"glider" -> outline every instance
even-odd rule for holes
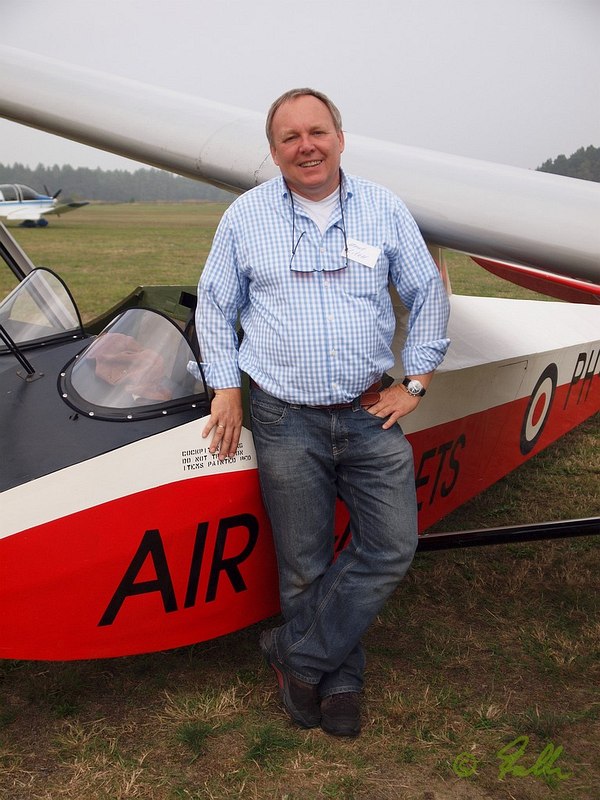
[[[194,287],[140,288],[109,314],[85,328],[68,289],[57,274],[35,268],[4,227],[0,226],[0,253],[20,283],[0,304],[0,433],[4,453],[0,470],[0,658],[67,659],[119,656],[181,646],[222,635],[273,615],[278,608],[275,562],[268,521],[260,498],[251,428],[247,420],[236,456],[221,462],[209,453],[201,434],[211,398],[201,376],[193,329]],[[427,151],[347,134],[344,169],[387,185],[404,199],[419,224],[445,278],[444,247],[468,253],[484,268],[568,302],[530,301],[451,295],[451,348],[435,379],[435,389],[403,423],[414,449],[422,547],[449,543],[444,534],[428,534],[429,527],[600,409],[600,269],[598,264],[600,185]],[[241,193],[276,174],[264,134],[263,116],[4,47],[0,49],[0,116]],[[351,534],[341,505],[334,535],[339,548]],[[401,352],[404,311],[398,301],[395,352]],[[403,377],[399,359],[391,377]]]

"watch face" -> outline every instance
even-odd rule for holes
[[[412,379],[410,380],[406,379],[403,383],[407,389],[408,393],[414,396],[421,396],[421,394],[424,394],[423,387],[420,381]]]

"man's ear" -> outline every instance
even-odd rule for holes
[[[276,148],[272,145],[271,144],[270,149],[271,155],[274,162],[278,167],[279,165],[278,159],[276,153]]]

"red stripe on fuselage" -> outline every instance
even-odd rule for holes
[[[420,530],[424,531],[434,523],[497,481],[599,410],[600,378],[596,375],[594,384],[568,384],[557,387],[535,443],[524,441],[526,417],[531,417],[540,425],[539,413],[544,404],[544,397],[533,398],[534,409],[528,414],[531,397],[525,397],[452,422],[420,431],[409,437],[414,451]]]
[[[246,626],[277,612],[278,605],[276,572],[270,530],[260,498],[256,470],[181,481],[125,497],[12,536],[0,541],[0,605],[3,619],[0,640],[1,658],[66,659],[115,656],[167,649],[212,638]]]
[[[0,539],[0,606],[2,610],[0,657],[24,659],[72,659],[116,656],[167,649],[217,637],[275,614],[278,609],[276,566],[269,524],[261,501],[256,469],[251,469],[182,480],[120,498]],[[468,500],[598,410],[598,377],[559,387],[547,399],[533,395],[412,434],[421,531]],[[340,536],[348,520],[344,508],[339,510],[336,533]],[[537,382],[542,395],[552,387],[551,379]],[[545,420],[539,420],[540,409],[545,409]],[[524,441],[524,431],[535,440]]]

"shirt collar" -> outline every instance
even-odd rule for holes
[[[353,196],[352,185],[352,177],[346,174],[342,168],[340,168],[340,172],[342,187],[342,197],[344,202],[346,202]],[[287,185],[282,175],[280,175],[278,179],[280,183],[280,194],[283,199],[291,199],[291,193],[288,189]]]

